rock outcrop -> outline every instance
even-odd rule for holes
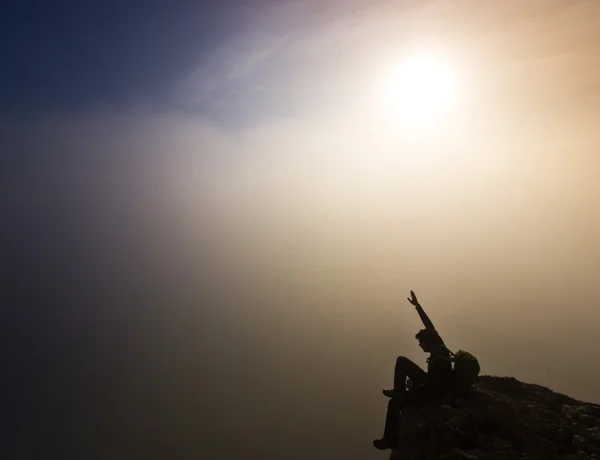
[[[456,398],[445,405],[434,407],[408,407],[403,411],[400,427],[400,445],[392,454],[389,460],[509,460],[513,459],[550,460],[554,459],[579,460],[600,459],[600,405],[581,402],[538,385],[523,383],[513,378],[482,376],[470,395],[462,398]]]

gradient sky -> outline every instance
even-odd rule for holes
[[[196,458],[382,459],[370,442],[381,434],[385,407],[379,389],[390,385],[395,356],[405,355],[424,366],[426,358],[413,339],[421,324],[405,298],[413,288],[449,347],[467,349],[479,357],[485,374],[508,375],[589,401],[600,402],[600,338],[600,52],[600,3],[594,0],[250,1],[223,0],[212,2],[154,2],[120,5],[103,2],[4,2],[0,16],[0,179],[2,190],[3,297],[1,347],[7,358],[4,458]],[[447,117],[413,131],[386,114],[376,96],[389,70],[404,53],[424,49],[440,50],[451,59],[461,84],[456,107]]]

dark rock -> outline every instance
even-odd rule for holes
[[[521,382],[513,378],[482,376],[470,394],[451,400],[440,406],[406,407],[403,411],[400,424],[400,445],[391,455],[390,460],[510,460],[514,459],[545,460],[561,459],[572,460],[600,459],[600,406],[579,401],[541,386]]]

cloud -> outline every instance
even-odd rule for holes
[[[258,90],[262,92],[263,104],[258,103],[252,107],[257,117],[271,105],[298,108],[313,98],[317,100],[326,93],[339,91],[340,86],[346,88],[354,73],[361,74],[347,61],[368,57],[363,46],[357,43],[366,39],[356,23],[355,11],[350,4],[322,12],[323,6],[314,2],[289,2],[263,11],[227,42],[216,46],[214,52],[175,88],[176,97],[184,106],[211,107],[229,107],[231,114],[249,94]],[[377,24],[366,24],[370,29]]]

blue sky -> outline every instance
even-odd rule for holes
[[[231,1],[207,2],[108,2],[91,0],[86,2],[74,1],[49,2],[41,1],[13,1],[4,6],[0,21],[0,55],[4,71],[0,77],[0,111],[5,112],[22,112],[103,109],[119,110],[142,102],[154,109],[166,109],[173,105],[172,91],[175,85],[202,66],[214,51],[240,32],[245,16],[251,13],[251,5],[241,8]],[[258,8],[267,2],[256,2],[252,6]]]
[[[10,70],[3,72],[0,94],[0,104],[3,109],[21,111],[79,109],[97,106],[118,109],[131,104],[138,96],[147,99],[153,107],[168,105],[168,92],[175,81],[188,73],[203,60],[211,48],[230,33],[232,25],[223,14],[227,4],[220,9],[210,5],[200,6],[194,2],[174,2],[168,5],[164,2],[144,2],[144,7],[134,3],[125,4],[99,1],[23,2],[10,2],[8,14],[4,11],[1,19],[3,68]]]
[[[0,113],[7,114],[113,111],[121,112],[139,108],[156,112],[182,112],[208,115],[225,120],[263,111],[285,110],[282,85],[290,76],[284,62],[269,62],[275,41],[300,31],[304,32],[330,16],[334,8],[315,2],[274,2],[269,0],[197,2],[187,1],[161,2],[156,1],[116,3],[92,0],[84,2],[11,1],[4,7],[0,22],[0,57],[4,70],[0,78]],[[264,72],[268,68],[272,93],[264,97]],[[258,66],[263,67],[263,75],[256,75]]]

